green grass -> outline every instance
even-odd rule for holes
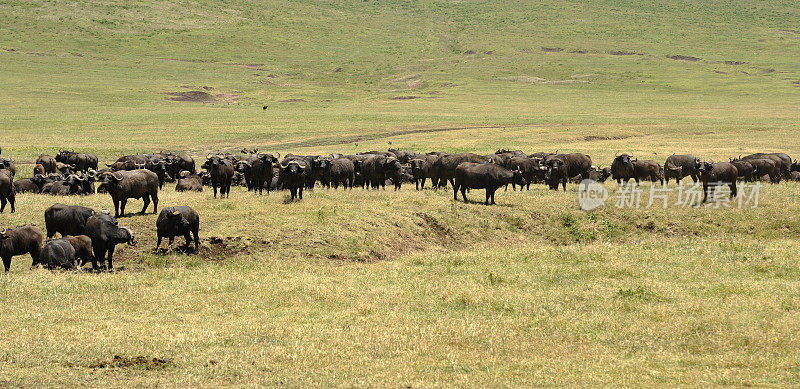
[[[367,386],[372,387],[493,386],[798,386],[800,377],[797,361],[799,184],[765,185],[757,209],[579,209],[573,187],[567,193],[544,190],[499,192],[496,207],[453,201],[451,191],[312,191],[300,202],[286,204],[284,192],[258,197],[235,188],[229,200],[213,200],[210,193],[175,193],[170,184],[160,193],[161,206],[190,205],[201,213],[201,255],[155,254],[155,215],[121,218],[138,234],[139,246],[118,249],[115,273],[67,273],[28,268],[29,257],[14,257],[11,273],[0,276],[0,386]],[[170,149],[204,153],[258,145],[262,151],[307,153],[352,152],[396,147],[426,150],[494,152],[498,148],[589,153],[598,165],[608,165],[617,151],[662,161],[674,151],[718,160],[755,151],[782,151],[797,155],[800,96],[800,12],[794,2],[626,2],[404,1],[119,1],[0,1],[0,147],[19,163],[19,177],[29,176],[35,156],[63,147],[96,153],[104,163],[124,154]],[[108,195],[61,198],[19,194],[17,213],[0,215],[0,226],[43,225],[43,210],[55,202],[112,208]],[[91,368],[116,356],[170,359],[165,366]],[[166,93],[205,90],[219,100],[213,103],[171,101]],[[675,54],[700,58],[695,62],[670,59]],[[482,201],[483,191],[472,191],[470,200]],[[129,213],[142,204],[132,200]]]

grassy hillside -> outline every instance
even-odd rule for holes
[[[5,1],[0,4],[0,49],[4,143],[22,158],[62,146],[89,149],[109,158],[123,151],[174,148],[202,150],[256,144],[282,151],[304,145],[325,144],[332,148],[351,147],[358,138],[387,138],[401,130],[476,125],[581,124],[586,135],[598,132],[601,125],[632,124],[634,134],[660,124],[659,135],[692,135],[700,143],[713,140],[691,131],[722,131],[725,135],[748,134],[755,130],[789,131],[797,124],[800,36],[796,30],[800,15],[793,2],[738,2],[724,5],[711,2],[644,2],[634,8],[614,1],[586,3],[557,1],[539,5],[497,1],[398,1],[326,2],[310,1],[142,2]],[[171,93],[205,91],[216,103],[173,101]],[[447,143],[426,145],[432,148],[448,148]],[[526,136],[515,142],[525,146]],[[676,60],[667,56],[693,57]]]
[[[301,202],[289,203],[284,192],[259,197],[236,188],[228,201],[211,199],[211,193],[176,193],[169,184],[160,194],[161,206],[190,205],[200,212],[202,246],[198,256],[171,250],[155,253],[155,215],[120,218],[138,234],[139,246],[118,248],[115,273],[63,273],[29,268],[28,256],[14,257],[10,274],[0,275],[0,386],[330,386],[407,387],[458,386],[798,386],[797,328],[800,323],[797,253],[800,243],[800,184],[765,185],[757,209],[680,208],[579,210],[573,186],[567,193],[544,190],[498,192],[496,207],[452,201],[452,191],[354,191],[313,190]],[[617,151],[662,161],[669,153],[686,152],[719,160],[746,152],[779,150],[797,156],[800,94],[800,10],[790,1],[575,2],[457,1],[28,1],[0,0],[0,147],[20,163],[20,177],[28,177],[35,156],[65,147],[97,153],[104,163],[123,154],[171,149],[195,153],[257,145],[264,151],[312,153],[365,151],[393,146],[420,150],[492,152],[499,148],[581,151],[606,166]],[[17,214],[0,213],[0,226],[43,225],[42,211],[55,202],[111,209],[108,195],[60,198],[19,194]],[[482,200],[483,190],[476,190],[469,199]],[[129,212],[142,204],[131,200]]]

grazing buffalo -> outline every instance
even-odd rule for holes
[[[495,204],[495,193],[497,189],[505,185],[513,182],[521,186],[525,185],[525,181],[520,170],[511,171],[501,166],[491,163],[483,163],[463,162],[456,167],[454,182],[454,200],[457,200],[457,194],[460,189],[464,202],[467,202],[466,193],[466,189],[485,189],[486,193],[484,205]]]
[[[157,213],[159,181],[156,174],[146,169],[141,169],[130,171],[107,172],[100,175],[100,188],[102,188],[111,195],[115,209],[115,218],[125,214],[125,207],[128,199],[132,198],[137,199],[142,199],[144,203],[141,214],[144,214],[152,199],[154,212],[152,213]]]
[[[738,177],[742,178],[744,182],[749,182],[753,180],[754,167],[751,162],[744,160],[737,160],[730,157],[730,163],[736,167],[738,173]]]
[[[86,172],[90,169],[98,170],[98,158],[92,154],[78,153],[61,149],[54,159],[58,162],[68,165],[73,165],[76,171]]]
[[[690,175],[694,182],[697,182],[699,178],[699,174],[696,169],[697,162],[700,160],[692,155],[681,155],[671,154],[666,160],[664,167],[664,178],[668,184],[670,178],[674,178],[677,183],[680,184],[680,180]]]
[[[91,239],[94,256],[92,260],[93,269],[98,269],[98,265],[103,266],[105,261],[108,260],[108,269],[113,269],[113,252],[117,244],[126,243],[132,246],[136,244],[133,232],[128,227],[119,227],[116,219],[105,213],[95,213],[86,221],[86,235]]]
[[[52,269],[75,269],[76,253],[74,247],[67,241],[63,239],[50,240],[45,244],[41,251],[40,262],[45,268]]]
[[[11,213],[15,213],[15,197],[14,176],[9,170],[5,169],[0,169],[0,212],[1,214],[4,210],[8,202],[10,205]]]
[[[291,194],[291,201],[298,197],[302,199],[304,186],[306,181],[306,175],[309,170],[308,163],[302,159],[292,159],[290,160],[285,160],[280,163],[279,180],[279,184],[282,184],[285,189],[289,189]]]
[[[196,191],[201,192],[203,189],[203,184],[202,179],[199,175],[195,174],[191,174],[187,171],[184,171],[182,177],[177,180],[175,191],[181,192],[186,191]]]
[[[455,176],[456,169],[462,162],[485,163],[490,162],[490,158],[472,153],[462,153],[460,154],[443,154],[434,162],[431,170],[432,184],[434,188],[441,187],[445,187],[448,181],[453,185]]]
[[[589,173],[592,166],[592,159],[587,155],[579,153],[569,153],[567,154],[555,154],[549,155],[543,158],[545,164],[554,159],[559,159],[563,161],[566,176],[569,177],[581,176],[581,179],[589,178]]]
[[[634,169],[634,179],[638,185],[641,179],[648,179],[653,182],[659,181],[663,186],[663,174],[661,166],[657,162],[650,160],[639,160],[637,159],[633,161]]]
[[[409,163],[412,158],[416,155],[413,151],[390,148],[388,151],[393,154],[401,164],[405,164]]]
[[[37,159],[34,164],[41,165],[44,169],[44,174],[55,173],[57,166],[57,162],[53,156],[42,154]]]
[[[715,163],[713,162],[698,162],[697,169],[701,175],[701,179],[703,183],[704,195],[702,202],[706,202],[709,192],[710,187],[712,199],[717,185],[727,184],[730,188],[730,197],[733,198],[737,196],[736,180],[737,182],[738,172],[733,164],[726,162]]]
[[[48,239],[52,238],[57,232],[64,236],[70,235],[75,236],[85,234],[85,228],[87,219],[96,213],[93,209],[81,206],[66,205],[57,203],[46,209],[44,215],[45,225]]]
[[[86,235],[80,235],[76,236],[72,236],[61,238],[70,243],[73,247],[75,251],[75,259],[76,261],[80,260],[80,266],[82,266],[86,263],[92,261],[93,257],[94,257],[92,247],[92,240]]]
[[[156,222],[157,232],[157,244],[155,248],[157,250],[162,242],[162,238],[166,237],[169,238],[169,243],[171,246],[176,236],[184,236],[187,249],[192,241],[191,233],[194,239],[195,253],[199,251],[199,240],[198,236],[199,224],[199,215],[195,210],[187,206],[176,206],[162,209]]]
[[[774,153],[756,153],[740,158],[744,160],[765,158],[774,160],[776,163],[776,167],[780,175],[784,177],[788,177],[788,174],[791,169],[792,161],[791,157],[784,153],[780,152],[776,152]]]
[[[29,253],[32,259],[32,266],[38,264],[41,248],[43,238],[40,230],[33,226],[24,226],[9,230],[0,227],[0,256],[3,262],[5,272],[9,272],[12,257]]]
[[[137,164],[133,159],[126,159],[128,160],[114,162],[113,164],[105,164],[111,171],[125,171],[141,169],[145,167],[146,163]]]
[[[231,160],[216,155],[214,156],[209,156],[206,161],[201,167],[202,169],[206,169],[210,175],[214,194],[214,198],[216,198],[218,189],[219,187],[220,197],[229,197],[229,194],[235,169]]]

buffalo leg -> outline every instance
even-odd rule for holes
[[[115,199],[113,200],[115,211],[115,217],[119,217],[119,201]]]
[[[299,189],[299,199],[301,199],[302,201],[303,195],[303,188],[302,185]]]
[[[491,204],[496,204],[495,199],[496,188],[491,191]]]
[[[217,198],[217,187],[216,185],[212,185],[213,188],[214,198]]]
[[[151,201],[150,198],[151,197],[146,195],[142,197],[144,205],[140,213],[140,214],[144,215],[146,213],[146,209],[147,209]]]
[[[10,269],[10,267],[12,256],[8,255],[9,256],[3,256],[2,259],[4,267],[5,272],[8,272]]]
[[[5,197],[0,197],[0,212],[1,214],[4,210],[6,206],[7,201]]]
[[[30,253],[32,260],[32,266],[34,266],[39,263],[41,248],[37,242],[36,244],[34,244],[30,251]]]
[[[194,229],[192,232],[194,238],[195,248],[195,253],[199,253],[199,244],[198,229]]]
[[[453,189],[454,191],[454,201],[458,200],[457,199],[457,197],[458,189],[459,189],[457,185],[454,185]]]
[[[8,198],[8,199],[10,206],[11,209],[11,213],[14,213],[15,211],[15,198],[12,193],[12,196]],[[12,189],[13,191],[13,188]]]
[[[113,258],[113,254],[115,247],[116,246],[111,246],[108,250],[108,259],[107,257],[108,263],[108,270],[112,270],[113,268],[113,264],[112,262]]]
[[[226,198],[229,198],[229,196],[231,184],[229,181],[226,188]]]
[[[174,236],[170,236],[168,242],[170,246],[172,246],[174,242]]]
[[[424,176],[421,180],[421,183],[420,188],[423,189],[424,189],[424,187],[426,179]]]
[[[125,212],[126,202],[127,204],[127,199],[123,199],[121,200],[120,209],[120,216],[124,216]]]
[[[465,185],[461,185],[460,188],[463,200],[466,204],[468,201],[466,197],[466,192],[467,188]]]
[[[730,196],[731,198],[735,198],[737,195],[737,190],[736,183],[734,180],[730,185],[731,192]]]
[[[190,232],[187,231],[184,236],[186,249],[189,249],[191,244],[192,240],[190,233]]]
[[[154,193],[154,194],[151,195],[153,203],[154,208],[154,212],[152,213],[156,214],[157,212],[157,207],[159,199],[158,200],[158,195]]]
[[[563,191],[567,191],[566,190],[567,179],[565,177],[562,181],[562,185]],[[556,189],[557,191],[557,187],[556,185]]]
[[[159,250],[157,249],[159,248],[162,241],[162,237],[163,238],[160,234],[157,238],[157,244],[155,248],[155,250]]]

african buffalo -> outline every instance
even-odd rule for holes
[[[766,175],[769,176],[770,182],[774,183],[778,183],[780,180],[780,171],[775,159],[761,158],[746,159],[745,161],[750,163],[753,168],[753,177],[762,177]],[[734,160],[734,162],[739,161],[743,161],[741,160]]]
[[[63,239],[55,239],[47,242],[41,250],[40,262],[45,268],[52,269],[62,268],[63,269],[75,269],[75,249],[69,242]]]
[[[14,176],[9,170],[5,169],[0,169],[0,214],[4,211],[7,203],[10,203],[11,213],[15,213],[15,197]]]
[[[324,178],[325,181],[330,183],[336,190],[340,184],[345,188],[352,188],[355,180],[355,167],[353,161],[343,157],[339,157],[330,161],[330,166],[325,173]]]
[[[80,265],[83,266],[86,262],[90,262],[94,258],[92,247],[92,240],[86,235],[80,235],[76,236],[70,236],[62,238],[64,240],[70,243],[73,247],[75,251],[75,257],[76,261],[80,259]]]
[[[511,171],[501,166],[491,163],[483,163],[463,162],[456,168],[454,180],[454,200],[457,200],[457,194],[460,189],[464,202],[467,202],[466,193],[466,189],[485,189],[486,193],[485,200],[485,205],[495,204],[495,192],[500,187],[513,182],[521,186],[525,185],[525,180],[520,170]]]
[[[385,189],[385,183],[386,179],[393,177],[400,171],[401,165],[397,158],[390,156],[385,156],[376,154],[364,161],[362,169],[367,186],[376,189],[380,187]]]
[[[66,205],[57,203],[46,209],[44,213],[44,219],[48,239],[52,238],[57,232],[64,236],[70,235],[75,236],[85,234],[86,221],[96,212],[93,209],[81,206]]]
[[[190,175],[188,171],[184,171],[183,173],[187,173],[177,180],[175,191],[181,192],[184,191],[195,191],[202,192],[203,188],[202,178],[196,174],[191,174]]]
[[[37,159],[34,164],[41,165],[45,169],[43,174],[56,173],[57,162],[53,156],[42,154]]]
[[[289,189],[291,194],[291,201],[298,197],[302,200],[303,190],[306,180],[306,174],[309,169],[309,167],[306,161],[302,159],[290,159],[289,161],[285,160],[280,163],[279,181],[285,189]]]
[[[697,162],[697,169],[701,175],[701,179],[703,183],[704,195],[702,202],[706,202],[709,192],[709,187],[711,190],[711,195],[713,198],[716,185],[728,184],[731,190],[730,197],[732,198],[736,197],[737,193],[736,183],[738,175],[736,168],[731,163],[725,162],[716,163],[712,162]]]
[[[138,199],[142,199],[144,203],[141,214],[144,214],[152,199],[154,212],[152,213],[157,213],[159,181],[156,174],[146,169],[138,169],[140,170],[127,171],[109,172],[105,173],[100,176],[100,188],[102,188],[111,195],[115,209],[115,218],[124,215],[127,200],[131,198]]]
[[[103,267],[107,253],[108,269],[113,269],[113,253],[116,245],[122,243],[126,243],[132,246],[136,244],[133,233],[128,227],[119,227],[116,219],[105,213],[96,213],[88,218],[86,224],[86,235],[91,239],[94,256],[92,260],[93,269],[98,269],[98,264]]]
[[[433,163],[431,171],[431,176],[433,180],[432,184],[434,188],[446,186],[448,180],[453,186],[456,168],[463,162],[484,163],[490,162],[490,158],[472,153],[462,153],[460,154],[443,154]]]
[[[220,197],[229,197],[230,189],[234,172],[234,165],[231,160],[216,155],[212,156],[209,156],[206,161],[201,167],[202,169],[206,169],[210,175],[214,194],[214,198],[216,198],[218,189],[219,187]]]
[[[742,178],[744,182],[749,182],[753,180],[754,167],[751,162],[744,160],[737,160],[730,157],[730,163],[736,167],[738,174],[738,176]]]
[[[57,161],[69,165],[74,165],[76,171],[86,172],[90,169],[98,170],[98,160],[96,156],[92,154],[76,153],[72,151],[60,150],[54,159]]]
[[[186,243],[186,247],[188,248],[192,240],[190,233],[193,235],[195,245],[195,254],[199,249],[199,240],[198,236],[199,224],[199,215],[195,210],[187,206],[176,206],[162,209],[156,222],[157,232],[157,244],[155,249],[158,249],[164,237],[169,238],[169,244],[172,246],[175,236],[184,236]]]
[[[40,252],[43,238],[40,230],[33,226],[24,226],[9,230],[0,227],[0,256],[3,262],[5,272],[9,272],[12,257],[29,253],[33,261],[31,266],[35,266],[39,261]]]
[[[21,180],[17,180],[13,182],[14,189],[16,194],[29,192],[32,193],[40,193],[40,187],[30,179],[23,179]]]
[[[690,175],[694,182],[697,182],[699,178],[699,174],[696,169],[696,165],[699,159],[690,154],[684,155],[671,154],[666,160],[664,166],[664,178],[668,184],[670,178],[674,178],[677,183],[680,184],[680,180]]]

